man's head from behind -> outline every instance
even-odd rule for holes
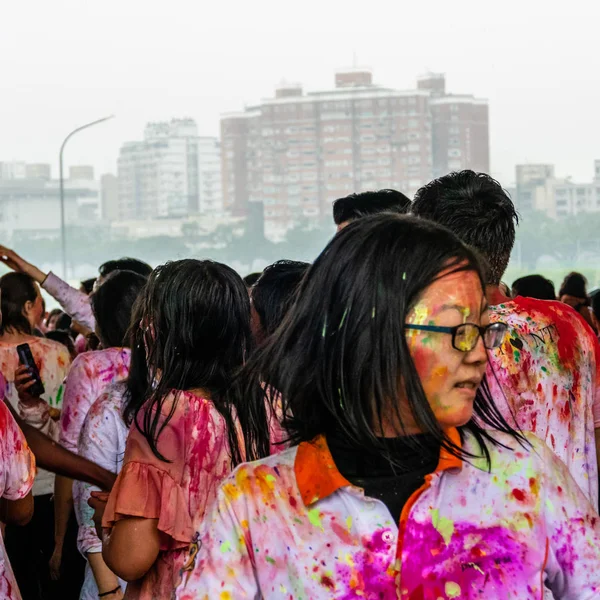
[[[351,195],[336,200],[333,204],[333,217],[339,231],[351,222],[360,218],[370,215],[385,212],[404,214],[408,213],[410,208],[410,199],[397,190],[389,189],[384,189],[377,191],[369,191]]]
[[[498,285],[508,265],[515,238],[515,227],[518,222],[518,217],[513,202],[498,182],[486,174],[466,170],[452,173],[434,180],[418,191],[412,204],[411,212],[418,216],[435,222],[445,226],[455,233],[462,241],[479,251],[487,261],[489,266],[488,276],[490,285]]]

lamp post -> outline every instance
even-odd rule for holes
[[[63,159],[63,153],[65,146],[71,137],[83,130],[111,119],[115,116],[111,115],[94,121],[77,128],[67,135],[60,148],[59,159],[60,187],[60,199],[61,221],[61,238],[62,260],[62,275],[66,280],[67,274],[66,240],[65,221],[64,190]]]

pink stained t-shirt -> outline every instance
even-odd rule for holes
[[[188,392],[172,393],[166,399],[162,408],[162,415],[168,415],[177,397],[174,414],[158,438],[158,449],[170,462],[165,462],[155,456],[148,443],[135,424],[131,427],[127,443],[123,468],[114,486],[105,511],[103,525],[109,528],[121,519],[134,516],[158,520],[158,528],[161,533],[161,550],[157,561],[142,579],[128,585],[125,597],[129,599],[150,600],[170,599],[179,580],[197,524],[201,521],[209,504],[213,501],[219,484],[232,470],[226,422],[211,401]],[[137,418],[142,423],[145,413],[143,408]]]
[[[596,336],[580,316],[571,307],[559,302],[519,297],[490,307],[490,320],[504,322],[510,327],[502,345],[490,353],[487,377],[496,404],[507,421],[533,433],[545,442],[566,465],[573,477],[593,506],[598,507],[598,474],[594,430],[600,426],[600,348]]]
[[[6,384],[2,375],[0,375],[0,497],[9,500],[17,500],[25,498],[32,488],[36,474],[35,459],[29,448],[22,432],[4,402],[4,389]],[[21,596],[5,549],[1,533],[0,534],[0,597],[4,600],[21,600]]]
[[[74,360],[66,382],[60,425],[59,443],[72,452],[77,453],[79,436],[87,413],[94,402],[101,395],[108,385],[125,380],[128,376],[130,360],[130,350],[126,348],[108,348],[108,349],[89,352],[80,355]]]

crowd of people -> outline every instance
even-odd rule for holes
[[[0,326],[0,498],[0,597],[7,600],[77,599],[375,599],[379,600],[528,599],[600,599],[599,455],[600,451],[600,295],[588,295],[586,278],[571,272],[556,295],[552,282],[537,274],[516,280],[510,289],[503,282],[519,221],[513,204],[501,185],[486,174],[464,171],[439,178],[420,189],[412,201],[394,189],[353,194],[332,204],[337,233],[312,264],[283,260],[243,279],[226,264],[186,258],[153,268],[135,258],[110,261],[78,290],[0,245],[0,258],[12,271],[0,278],[2,320]],[[40,286],[62,306],[46,314]],[[35,365],[23,364],[22,347],[28,345]]]

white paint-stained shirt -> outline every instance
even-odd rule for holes
[[[65,313],[69,315],[76,321],[93,332],[96,326],[95,319],[91,306],[90,297],[86,294],[74,288],[51,272],[50,272],[41,286],[59,302]]]
[[[67,347],[57,342],[43,338],[32,338],[27,341],[30,347],[32,355],[38,369],[45,390],[36,406],[27,406],[19,401],[18,393],[14,383],[15,373],[20,364],[17,349],[18,344],[12,344],[0,343],[0,371],[6,380],[3,391],[8,402],[15,408],[26,423],[44,433],[55,440],[58,439],[59,427],[58,422],[50,414],[50,408],[62,410],[64,391],[64,381],[71,364],[71,359]],[[40,468],[34,485],[33,492],[34,496],[51,494],[54,489],[54,474]]]
[[[598,472],[594,430],[600,426],[600,346],[596,337],[584,320],[570,307],[563,303],[518,297],[513,300],[490,307],[490,320],[505,322],[509,328],[503,343],[498,349],[489,352],[487,377],[494,400],[506,420],[522,430],[531,432],[544,441],[564,463],[593,506],[598,506]]]
[[[405,504],[398,526],[385,505],[352,485],[339,473],[323,437],[260,461],[241,465],[219,486],[216,501],[205,517],[176,593],[177,600],[236,600],[240,599],[299,600],[541,600],[544,596],[544,580],[559,600],[590,600],[600,598],[600,519],[564,466],[543,443],[527,433],[532,446],[521,447],[509,435],[496,433],[496,438],[511,449],[490,445],[491,473],[482,459],[463,462],[442,450],[438,467]],[[462,447],[479,454],[478,442],[467,433]],[[460,444],[457,430],[449,431],[450,438]]]
[[[67,378],[60,422],[59,443],[72,452],[77,453],[79,436],[86,416],[91,406],[102,393],[111,384],[126,380],[128,375],[131,354],[129,348],[107,348],[109,349],[88,352],[78,356],[74,361]]]
[[[0,497],[7,500],[13,501],[25,498],[31,490],[35,479],[36,470],[34,457],[28,446],[24,436],[3,400],[3,392],[0,393]],[[0,599],[5,600],[22,600],[5,548],[1,533],[0,534]],[[0,374],[0,381],[4,380]]]
[[[87,414],[79,438],[78,451],[79,455],[96,463],[110,472],[118,474],[122,467],[127,437],[129,430],[123,420],[123,400],[126,389],[125,383],[110,385],[94,403]],[[102,553],[102,543],[97,535],[93,519],[93,511],[88,503],[92,491],[97,491],[101,489],[88,483],[75,481],[73,487],[74,506],[79,526],[78,539],[78,548],[84,557],[89,553]],[[88,564],[86,569],[85,578],[79,600],[97,600],[99,592],[92,571]],[[121,582],[123,590],[126,582]]]

